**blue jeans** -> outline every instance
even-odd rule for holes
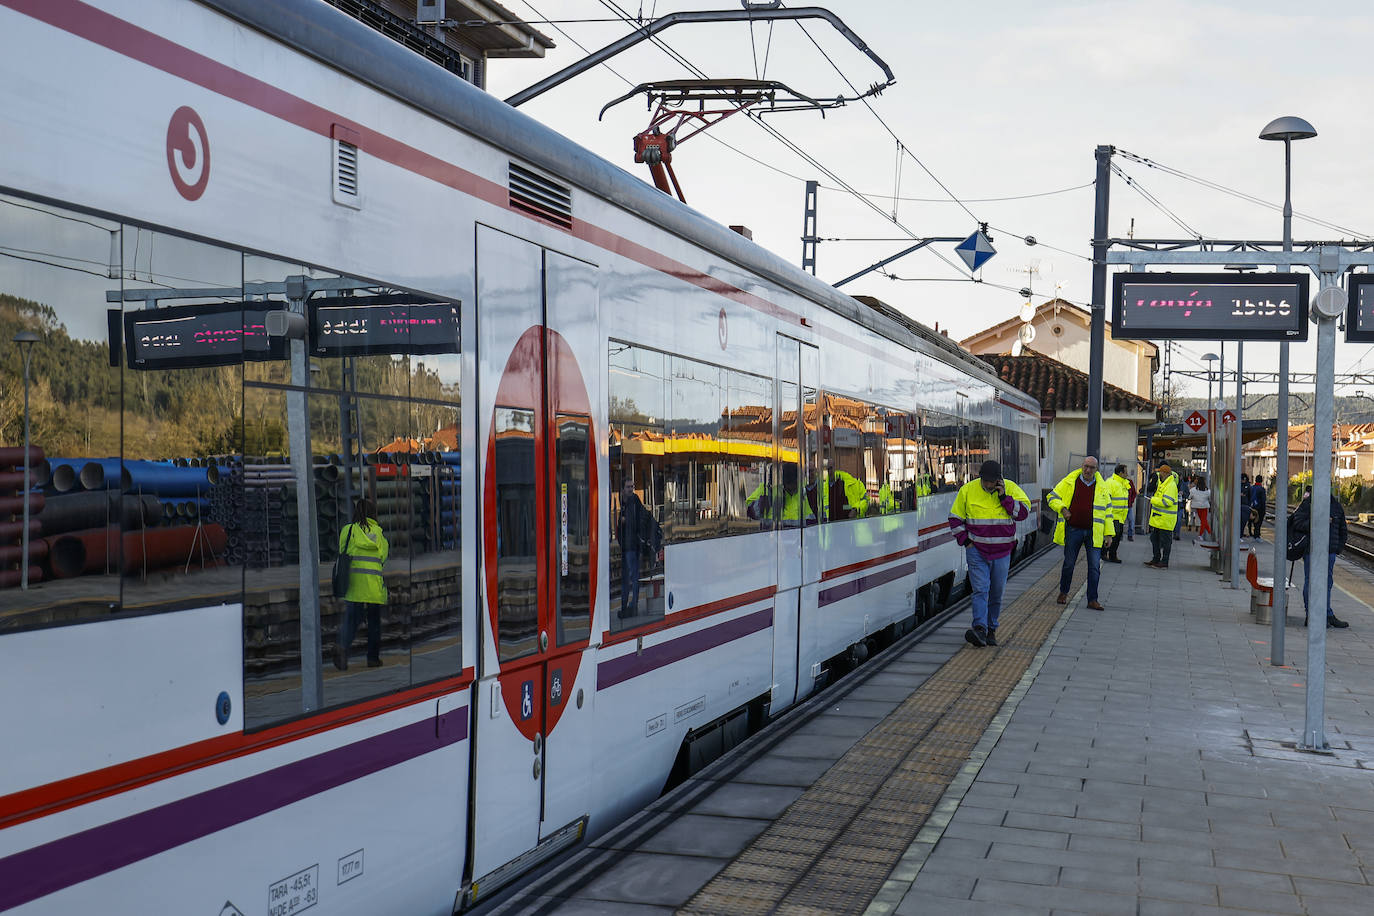
[[[1326,600],[1326,614],[1328,618],[1334,616],[1331,606],[1331,594],[1334,581],[1334,565],[1336,557],[1336,553],[1328,553],[1328,584]],[[1304,575],[1303,594],[1305,613],[1309,610],[1309,589],[1310,575],[1309,571],[1310,553],[1303,555],[1303,567]]]
[[[621,583],[622,591],[621,610],[622,616],[632,616],[637,613],[637,603],[640,587],[640,552],[627,550],[622,553],[622,578]]]
[[[1100,562],[1101,548],[1092,546],[1092,531],[1088,529],[1078,529],[1065,525],[1064,560],[1060,580],[1060,593],[1068,594],[1079,549],[1085,547],[1087,554],[1087,601],[1092,602],[1098,601],[1098,589],[1100,574]]]
[[[968,571],[972,592],[972,620],[974,628],[980,626],[995,630],[998,625],[1004,589],[1009,570],[1010,554],[994,560],[986,559],[975,545],[969,544],[966,548]]]
[[[1126,525],[1126,533],[1129,539],[1135,532],[1135,506],[1133,502],[1128,506]]]

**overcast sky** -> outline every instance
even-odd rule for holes
[[[1368,237],[1374,234],[1374,171],[1370,167],[1374,125],[1363,100],[1364,62],[1374,44],[1374,5],[1350,0],[1131,3],[1000,0],[963,4],[886,0],[833,0],[831,8],[891,67],[898,81],[871,104],[912,155],[898,157],[896,140],[861,102],[826,113],[781,113],[768,118],[774,128],[876,204],[875,213],[752,121],[737,116],[680,146],[673,161],[689,203],[719,222],[749,225],[757,242],[800,264],[804,179],[820,180],[819,236],[894,241],[823,241],[818,250],[818,276],[834,282],[901,249],[906,235],[963,236],[988,221],[998,254],[982,271],[983,286],[961,279],[952,245],[938,245],[888,266],[901,281],[873,274],[844,288],[870,294],[958,338],[1014,316],[1024,300],[1014,291],[1031,284],[1037,303],[1056,294],[1085,305],[1091,297],[1094,147],[1107,144],[1279,205],[1283,194],[1282,144],[1259,141],[1256,134],[1275,116],[1294,114],[1310,120],[1320,136],[1294,144],[1293,208]],[[875,65],[820,19],[807,21],[769,26],[675,25],[661,37],[710,77],[773,78],[810,97],[833,97],[882,78]],[[601,66],[522,106],[523,110],[647,181],[647,167],[633,163],[631,138],[649,123],[643,98],[623,103],[597,122],[600,107],[638,83],[692,75],[663,51],[646,42],[609,62],[621,77]],[[1193,231],[1187,232],[1118,177],[1111,185],[1112,236],[1279,239],[1281,213],[1171,176],[1118,154],[1116,162]],[[537,26],[559,44],[544,60],[492,60],[488,90],[502,98],[583,57],[575,41],[593,50],[628,33],[624,23],[567,21],[610,18],[609,0],[508,0],[511,10],[529,19],[560,19]],[[740,8],[737,2],[614,1],[632,14]],[[1374,346],[1337,344],[1337,372],[1374,370]],[[1277,369],[1277,344],[1250,344],[1246,369]],[[1197,368],[1214,343],[1183,342],[1174,359],[1178,368]],[[1294,239],[1336,239],[1342,233],[1294,217]],[[1293,346],[1293,371],[1314,369],[1314,342]],[[1070,189],[1078,190],[1018,200],[989,200]],[[964,203],[952,202],[921,164]],[[1044,244],[1031,248],[1018,238],[1028,234]]]

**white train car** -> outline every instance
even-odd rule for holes
[[[0,332],[36,334],[25,370],[16,350],[2,360],[4,445],[15,446],[20,372],[33,385],[31,491],[15,466],[0,469],[0,512],[28,505],[33,524],[0,520],[0,687],[6,748],[0,773],[0,912],[37,913],[449,913],[623,817],[866,654],[928,616],[965,578],[945,521],[955,491],[989,455],[1036,497],[1040,409],[937,334],[827,286],[322,3],[237,0],[0,0]],[[382,572],[389,598],[351,655],[350,610],[330,586],[330,566],[356,497],[369,498],[391,547]],[[1035,541],[1035,515],[1022,525],[1023,547]]]

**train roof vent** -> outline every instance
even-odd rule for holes
[[[333,199],[335,203],[359,210],[363,204],[359,179],[359,136],[357,132],[342,125],[336,124],[332,126],[333,158]]]
[[[565,228],[572,228],[572,202],[570,189],[559,184],[512,161],[509,165],[509,206]]]

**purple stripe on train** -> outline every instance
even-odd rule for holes
[[[820,591],[818,597],[818,607],[823,607],[902,577],[916,573],[917,563],[912,561],[835,586]]]
[[[468,706],[440,715],[438,724],[431,718],[270,770],[259,774],[105,824],[0,859],[0,912],[134,863],[465,739],[468,732]]]
[[[602,690],[688,657],[771,627],[773,620],[773,608],[765,609],[652,646],[599,663],[597,669],[597,689]]]

